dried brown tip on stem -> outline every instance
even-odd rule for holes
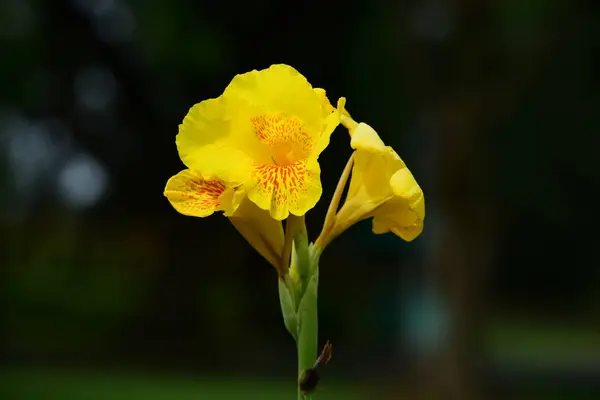
[[[329,362],[332,356],[332,345],[330,341],[327,341],[324,346],[321,352],[321,353],[317,359],[314,366],[315,369],[325,365]]]

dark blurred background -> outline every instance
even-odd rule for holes
[[[202,220],[178,215],[161,193],[168,178],[183,168],[174,143],[178,125],[194,103],[220,95],[234,75],[282,62],[296,67],[316,87],[324,87],[333,103],[343,95],[354,118],[369,123],[406,161],[426,194],[427,216],[423,235],[410,245],[391,235],[372,236],[369,221],[358,224],[331,245],[321,259],[320,338],[333,341],[334,357],[322,374],[319,399],[600,399],[600,261],[596,225],[600,112],[600,2],[593,0],[518,0],[310,1],[287,3],[272,1],[0,0],[0,300],[0,399],[281,399],[295,396],[295,347],[281,320],[275,273],[221,215]],[[324,195],[307,217],[312,240],[316,237],[339,175],[350,153],[346,131],[339,127],[321,158]]]

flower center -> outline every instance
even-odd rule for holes
[[[302,122],[295,118],[282,114],[272,115],[252,117],[251,121],[255,129],[255,132],[260,141],[265,144],[270,148],[271,158],[274,164],[280,166],[286,166],[308,157],[313,145],[310,135],[304,131]]]

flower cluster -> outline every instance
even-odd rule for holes
[[[341,179],[320,235],[315,244],[322,249],[332,240],[358,221],[373,217],[373,233],[391,232],[408,241],[417,237],[423,229],[424,199],[421,189],[402,160],[393,149],[385,145],[374,130],[366,124],[355,122],[345,109],[345,98],[339,98],[336,108],[332,106],[323,89],[313,88],[306,78],[290,66],[279,64],[260,71],[255,70],[235,76],[220,97],[200,102],[192,107],[180,126],[176,141],[180,159],[188,167],[168,180],[164,193],[174,208],[181,214],[198,217],[206,217],[220,210],[254,248],[285,277],[288,273],[290,256],[285,254],[285,235],[281,221],[291,216],[301,217],[315,205],[322,195],[318,157],[329,143],[330,136],[340,123],[348,129],[353,154]],[[338,211],[338,205],[350,174],[351,178],[345,202]]]

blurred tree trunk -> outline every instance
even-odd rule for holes
[[[494,22],[490,1],[456,0],[451,6],[456,28],[444,41],[431,44],[412,36],[403,45],[402,52],[404,84],[411,92],[411,97],[422,101],[421,106],[432,120],[433,131],[429,141],[433,143],[434,171],[429,199],[429,216],[435,219],[430,225],[437,233],[432,255],[425,266],[435,277],[435,283],[450,317],[450,325],[443,339],[445,346],[434,359],[424,360],[415,373],[423,379],[420,394],[428,398],[466,400],[488,398],[482,392],[484,353],[482,346],[485,306],[486,276],[495,244],[495,227],[500,209],[493,203],[491,161],[486,153],[494,129],[517,107],[523,94],[551,53],[542,35],[533,50],[516,54],[499,41],[498,32],[492,29]],[[441,61],[440,54],[447,55]]]
[[[480,345],[483,307],[484,274],[487,268],[489,259],[488,255],[493,244],[489,206],[482,180],[487,180],[480,170],[486,164],[479,158],[482,154],[481,133],[485,132],[485,128],[479,124],[481,109],[476,106],[478,99],[475,93],[471,98],[460,99],[451,95],[440,104],[441,136],[438,143],[439,149],[438,171],[436,185],[439,189],[439,214],[441,218],[438,243],[431,267],[437,279],[437,286],[446,302],[451,317],[446,345],[443,349],[434,372],[437,382],[436,398],[466,400],[479,398],[477,386],[481,380],[478,359],[482,354]]]
[[[442,350],[431,359],[424,360],[415,370],[420,381],[418,397],[465,400],[487,398],[481,391],[483,358],[484,353],[481,345],[485,300],[485,278],[494,248],[495,207],[490,188],[490,161],[486,153],[490,134],[506,114],[512,111],[525,85],[533,75],[542,58],[534,56],[526,57],[519,63],[510,63],[492,28],[493,20],[488,1],[454,1],[450,7],[456,29],[442,42],[428,42],[424,38],[409,37],[400,50],[402,54],[404,84],[411,92],[411,97],[422,101],[421,106],[433,128],[429,140],[433,145],[434,170],[429,195],[429,217],[434,219],[429,226],[436,232],[433,250],[424,267],[430,271],[449,315],[450,323],[442,339]]]
[[[495,106],[489,95],[490,82],[489,67],[494,61],[489,49],[494,40],[490,37],[488,16],[485,9],[486,1],[468,2],[454,2],[457,29],[449,40],[447,52],[451,55],[444,66],[445,76],[424,76],[428,97],[438,100],[430,106],[435,125],[434,138],[435,170],[432,184],[434,191],[433,213],[438,219],[431,227],[437,226],[437,240],[427,268],[433,274],[435,288],[439,291],[449,317],[448,330],[442,335],[442,348],[433,360],[428,360],[422,387],[429,388],[427,398],[467,400],[485,398],[478,385],[482,380],[480,359],[483,354],[481,346],[484,297],[484,275],[489,263],[489,254],[493,247],[491,203],[486,186],[489,179],[486,154],[486,136],[490,128],[489,122]],[[429,72],[436,70],[436,60],[430,58]]]

